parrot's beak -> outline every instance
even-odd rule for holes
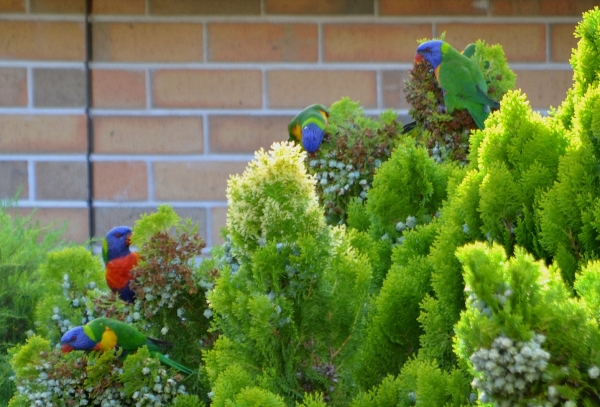
[[[131,233],[129,233],[126,237],[126,245],[129,246],[130,246],[131,242]]]
[[[68,353],[72,351],[73,351],[73,349],[70,345],[66,344],[64,344],[61,346],[61,350],[63,354]]]
[[[420,63],[424,61],[424,60],[423,56],[419,53],[418,52],[415,56],[414,60],[416,63]]]

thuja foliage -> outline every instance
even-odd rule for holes
[[[580,38],[577,49],[573,52],[571,63],[574,69],[574,85],[569,91],[565,101],[558,110],[557,117],[571,132],[566,154],[560,160],[558,178],[551,190],[544,197],[540,217],[541,243],[558,264],[565,279],[569,284],[573,283],[577,270],[590,259],[599,259],[600,251],[599,241],[600,235],[600,195],[598,167],[600,156],[600,125],[598,113],[600,112],[600,82],[597,77],[600,70],[600,29],[598,23],[600,19],[600,11],[596,8],[584,15],[583,21],[577,26],[575,34]]]
[[[382,162],[388,159],[401,130],[401,124],[397,120],[397,114],[390,109],[381,113],[377,120],[365,115],[360,104],[346,97],[332,104],[329,110],[329,120],[323,142],[317,151],[306,158],[309,173],[314,174],[317,180],[317,192],[320,202],[324,206],[327,222],[333,225],[345,223],[347,216],[347,207],[353,200],[364,201],[371,186],[375,172]]]
[[[221,331],[213,349],[205,352],[206,373],[211,385],[212,405],[264,405],[244,395],[258,385],[255,398],[268,400],[268,405],[291,405],[295,402],[302,402],[304,394],[319,394],[331,405],[346,405],[352,392],[353,361],[362,336],[362,324],[373,271],[368,258],[351,245],[353,235],[361,233],[327,225],[314,189],[315,178],[307,173],[304,164],[305,154],[299,146],[285,142],[274,144],[269,152],[259,151],[244,173],[229,180],[227,193],[229,209],[226,232],[230,238],[226,252],[215,252],[215,262],[219,268],[219,276],[209,297],[213,318],[213,328]]]
[[[33,221],[31,216],[22,217],[17,215],[17,208],[9,201],[1,201],[0,206],[0,405],[6,405],[11,397],[15,388],[13,382],[9,380],[11,374],[6,352],[8,348],[25,341],[28,333],[34,330],[34,317],[36,301],[40,298],[41,290],[41,284],[37,268],[44,260],[47,252],[60,246],[61,229],[53,231],[47,228],[43,228]]]
[[[139,247],[140,258],[137,267],[132,270],[133,279],[131,286],[136,295],[136,300],[133,309],[133,320],[138,322],[149,335],[170,341],[175,345],[170,351],[170,356],[182,364],[193,368],[200,365],[201,351],[211,346],[215,336],[208,332],[211,312],[206,301],[206,292],[214,286],[215,270],[205,267],[200,267],[200,256],[205,243],[198,233],[198,227],[189,220],[182,220],[169,205],[161,205],[156,212],[149,215],[143,215],[135,224],[131,242]],[[199,391],[200,384],[194,376],[185,382],[189,388]]]
[[[469,141],[470,131],[478,128],[468,112],[464,109],[456,110],[450,115],[445,111],[442,91],[437,83],[433,69],[429,63],[425,61],[416,65],[409,72],[409,78],[405,83],[405,91],[408,103],[412,106],[409,112],[414,118],[417,124],[417,128],[414,132],[419,139],[429,151],[431,155],[438,163],[448,159],[462,163],[466,163],[469,150]],[[488,88],[488,95],[491,99],[499,101],[507,91],[514,88],[516,77],[508,65],[502,47],[498,45],[486,45],[484,41],[478,39],[474,45],[474,51],[470,57],[476,61],[481,68]]]
[[[580,272],[575,284],[579,298],[575,297],[561,277],[560,271],[555,267],[549,268],[519,247],[512,258],[508,259],[502,247],[495,244],[477,243],[458,249],[457,255],[464,267],[465,289],[467,296],[467,307],[456,326],[455,349],[462,362],[475,377],[472,383],[482,403],[493,402],[499,406],[564,405],[598,405],[600,367],[600,332],[597,322],[600,279],[598,263],[591,263]]]

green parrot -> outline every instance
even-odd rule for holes
[[[417,49],[416,62],[427,61],[432,65],[437,81],[443,92],[445,106],[448,113],[452,113],[456,109],[467,109],[480,129],[484,128],[484,122],[490,112],[490,107],[499,109],[499,103],[487,97],[487,86],[481,69],[475,61],[460,53],[446,42],[439,40],[431,40],[421,44]],[[467,49],[467,53],[471,52]]]
[[[294,117],[288,126],[289,140],[301,143],[304,148],[307,152],[312,153],[316,151],[323,140],[325,127],[327,126],[329,114],[328,110],[322,105],[318,104],[314,104],[307,107]]]
[[[94,319],[83,326],[78,326],[71,329],[64,334],[61,339],[61,347],[63,354],[74,350],[95,351],[105,351],[119,348],[123,350],[122,354],[123,356],[136,350],[145,345],[152,354],[156,355],[161,362],[178,370],[186,374],[193,374],[192,370],[170,359],[161,352],[168,348],[173,347],[171,343],[147,337],[133,327],[123,322],[109,318],[102,317]]]

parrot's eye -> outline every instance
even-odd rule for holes
[[[116,233],[115,236],[116,238],[120,238],[121,236],[121,234],[120,233]]]
[[[77,337],[75,334],[70,340],[70,342],[72,342],[76,340],[77,338]]]

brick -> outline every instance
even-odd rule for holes
[[[0,129],[2,129],[2,137],[0,137],[0,151],[5,153],[85,153],[87,142],[87,132],[86,119],[84,115],[0,115]]]
[[[147,166],[145,162],[135,161],[127,161],[125,162],[95,162],[93,165],[93,191],[95,200],[110,201],[133,201],[148,200]]]
[[[231,154],[242,153],[252,153],[260,148],[268,149],[274,141],[280,141],[288,139],[287,125],[293,116],[233,116],[229,115],[223,116],[214,115],[209,117],[210,151],[213,153],[227,153]]]
[[[513,15],[518,16],[527,15],[558,16],[575,16],[580,17],[582,13],[598,5],[598,1],[593,0],[502,0],[494,0],[491,4],[491,11],[493,15]]]
[[[0,68],[0,106],[26,106],[28,101],[27,90],[27,71],[23,68]]]
[[[221,235],[221,231],[226,225],[227,211],[227,207],[215,207],[210,209],[212,224],[212,228],[211,232],[212,238],[212,246],[223,244],[224,240]]]
[[[374,0],[330,0],[326,1],[318,0],[265,0],[265,10],[267,14],[282,14],[305,15],[353,15],[366,14],[370,15],[374,14]]]
[[[476,7],[476,3],[472,0],[455,0],[451,1],[429,0],[422,0],[418,1],[410,0],[379,0],[379,11],[380,15],[399,15],[403,16],[418,15],[426,16],[433,15],[481,15],[487,13],[485,8]]]
[[[34,96],[34,105],[37,107],[83,107],[86,103],[86,76],[84,70],[78,69],[45,69],[42,68],[33,70]]]
[[[231,61],[235,62],[252,61],[291,62],[315,62],[318,58],[318,33],[316,24],[281,24],[259,23],[210,23],[208,27],[208,60],[213,61]]]
[[[540,14],[545,15],[561,15],[559,16],[569,15],[581,17],[582,13],[587,11],[599,5],[598,0],[572,0],[568,1],[556,0],[537,0],[540,5]]]
[[[93,118],[94,136],[94,152],[102,154],[198,154],[203,152],[203,126],[201,117],[181,117],[173,116],[151,117],[129,116],[101,116]]]
[[[4,13],[9,12],[24,12],[26,11],[25,6],[25,1],[27,0],[0,0],[0,12]]]
[[[145,14],[145,0],[129,0],[125,1],[121,0],[93,0],[91,10],[93,14]]]
[[[572,86],[573,78],[573,72],[569,70],[547,70],[542,71],[514,71],[517,75],[516,88],[521,88],[523,92],[527,94],[527,97],[533,109],[547,109],[551,106],[556,107],[565,99],[567,90]]]
[[[413,61],[417,46],[417,39],[432,36],[432,24],[325,24],[323,30],[323,37],[324,61],[351,61],[396,62],[403,61],[408,62]]]
[[[29,198],[28,181],[28,163],[25,161],[0,161],[0,199],[14,198],[20,190],[19,199],[25,199]]]
[[[169,0],[149,0],[149,4],[150,14],[155,15],[249,15],[259,15],[261,12],[260,0],[221,0],[217,1],[211,0],[179,0],[175,1]]]
[[[185,201],[196,200],[226,200],[226,194],[227,181],[231,174],[241,174],[248,163],[241,162],[155,162],[153,165],[155,198],[159,200],[181,200]]]
[[[88,187],[87,164],[81,161],[75,162],[42,162],[35,162],[36,188],[36,199],[43,200],[87,200],[88,196]]]
[[[493,15],[516,15],[520,16],[527,15],[535,15],[539,14],[539,4],[537,0],[530,0],[526,1],[520,0],[494,0],[491,4],[490,8]]]
[[[314,103],[329,105],[344,96],[359,101],[362,106],[369,108],[377,106],[376,74],[372,71],[330,71],[308,70],[301,71],[295,70],[275,70],[267,73],[267,87],[269,107],[280,108],[303,108]]]
[[[550,60],[554,62],[568,62],[571,56],[572,50],[577,47],[578,40],[574,37],[575,24],[552,24],[550,27],[550,39],[551,43]]]
[[[406,100],[406,97],[404,91],[404,81],[410,78],[408,71],[382,71],[382,86],[383,106],[384,108],[403,109],[407,109],[411,107]]]
[[[452,24],[437,24],[437,33],[446,32],[446,40],[456,49],[461,50],[470,43],[478,39],[485,40],[488,45],[498,44],[502,45],[507,59],[509,63],[518,62],[541,62],[546,61],[546,33],[544,24]]]
[[[85,1],[79,0],[30,0],[30,9],[31,13],[42,13],[65,14],[85,14]]]
[[[188,62],[203,61],[203,32],[202,24],[196,23],[96,23],[93,27],[93,60],[98,61],[162,62]]]
[[[180,108],[236,108],[240,109],[249,108],[262,108],[262,73],[256,70],[160,70],[153,73],[153,105],[157,107]]]
[[[6,59],[56,60],[85,60],[85,36],[83,23],[67,22],[21,21],[0,21],[0,59]]]
[[[23,217],[32,215],[32,223],[39,222],[39,227],[48,227],[52,230],[62,229],[66,224],[65,232],[60,236],[67,241],[81,244],[89,239],[89,210],[86,208],[38,208],[34,210],[30,208],[17,208],[17,214]]]
[[[101,108],[146,108],[146,95],[145,72],[136,70],[134,71],[128,70],[96,69],[92,71],[92,102],[94,107]]]
[[[104,237],[109,230],[114,227],[120,225],[126,225],[132,227],[142,214],[148,214],[156,212],[156,208],[150,207],[103,207],[99,208],[95,208],[94,213],[95,230],[96,237]],[[177,207],[173,210],[183,218],[189,218],[199,226],[199,234],[204,240],[206,235],[206,210],[202,208],[197,208]]]

